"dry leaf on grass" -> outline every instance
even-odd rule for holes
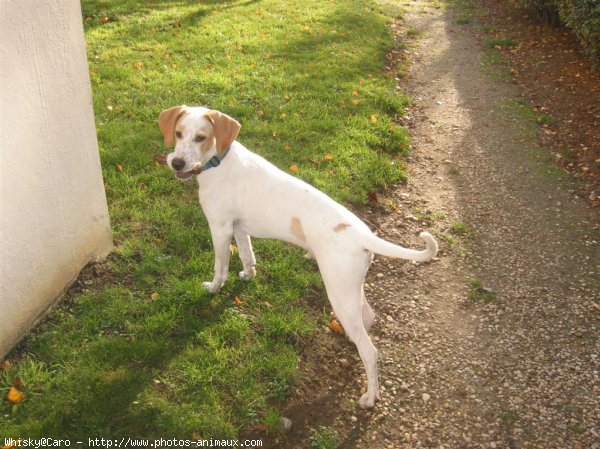
[[[12,403],[16,404],[24,400],[25,399],[25,395],[16,388],[13,386],[11,386],[7,395],[7,400]]]
[[[344,332],[341,326],[338,322],[338,321],[334,319],[334,320],[331,321],[329,325],[330,329],[339,334],[343,334]]]

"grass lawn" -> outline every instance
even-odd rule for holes
[[[367,202],[367,193],[403,180],[402,159],[410,144],[405,130],[395,124],[394,117],[404,112],[408,99],[395,93],[393,74],[384,72],[386,53],[394,43],[382,5],[369,0],[241,0],[237,1],[195,0],[82,0],[82,6],[99,143],[116,250],[100,268],[101,277],[85,279],[9,357],[0,373],[0,437],[60,437],[77,438],[129,436],[231,438],[258,421],[275,431],[280,408],[298,379],[298,354],[303,344],[318,328],[318,317],[305,305],[308,295],[325,297],[317,269],[299,250],[281,242],[255,241],[259,276],[247,284],[233,278],[242,265],[233,257],[231,278],[220,293],[212,297],[202,290],[201,283],[212,278],[213,257],[209,231],[197,201],[196,185],[177,182],[166,168],[155,165],[152,156],[164,150],[156,118],[162,109],[180,104],[205,105],[225,112],[242,122],[239,140],[286,171],[295,165],[294,173],[346,204]],[[26,395],[24,400],[14,405],[5,399],[13,383]]]

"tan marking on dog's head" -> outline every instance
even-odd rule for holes
[[[175,128],[179,120],[183,115],[187,113],[187,107],[184,105],[170,108],[162,111],[159,115],[159,127],[164,138],[164,142],[165,146],[171,146],[174,142]]]
[[[350,224],[344,223],[340,223],[333,228],[334,232],[340,232],[351,226]]]
[[[295,237],[304,242],[306,242],[306,236],[305,236],[301,221],[299,218],[295,217],[294,216],[291,220],[290,225],[290,231]]]
[[[236,138],[241,128],[241,124],[231,117],[213,109],[206,114],[207,119],[213,124],[214,136],[216,142],[217,154],[218,156],[222,156],[226,150]]]

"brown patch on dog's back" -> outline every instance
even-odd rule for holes
[[[349,227],[351,227],[351,225],[346,223],[340,223],[334,227],[334,232],[340,232],[344,230]]]
[[[304,242],[306,242],[306,238],[300,219],[296,217],[291,218],[290,227],[290,231],[295,237]]]

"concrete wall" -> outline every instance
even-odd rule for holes
[[[99,160],[80,6],[77,0],[0,0],[0,358],[6,354],[67,288],[88,261],[105,257],[112,247],[109,219]]]

